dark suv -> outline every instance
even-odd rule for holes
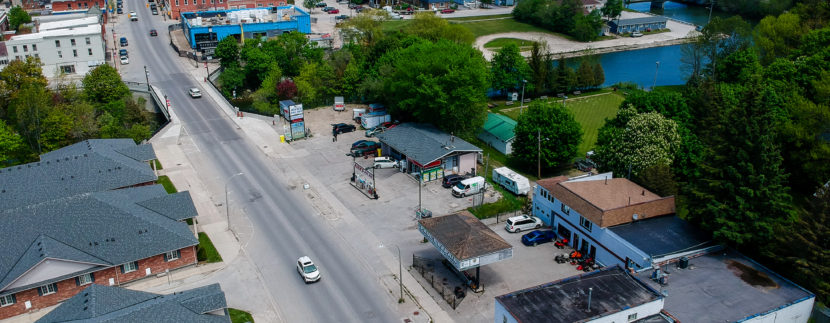
[[[444,176],[442,182],[442,186],[445,188],[449,188],[453,186],[459,182],[465,179],[466,179],[466,177],[459,175],[453,174],[452,174]]]
[[[371,141],[367,141],[356,145],[354,145],[351,150],[352,155],[356,157],[366,156],[371,155],[375,155],[376,151],[380,146],[377,142]]]
[[[587,172],[592,170],[596,168],[597,167],[595,163],[591,160],[586,158],[582,158],[582,159],[577,160],[574,165],[578,170]]]
[[[337,134],[351,132],[355,130],[357,128],[353,125],[343,123],[339,123],[337,124],[333,124],[333,132]]]

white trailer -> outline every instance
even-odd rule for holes
[[[336,111],[343,111],[345,110],[344,97],[340,96],[338,96],[334,98],[334,103],[333,110]]]
[[[381,115],[375,115],[363,114],[360,121],[361,125],[364,129],[372,129],[380,125],[385,122],[391,122],[391,116],[387,114]]]
[[[492,175],[492,180],[511,192],[517,195],[527,195],[530,190],[529,180],[525,177],[517,173],[506,167],[501,167],[493,170]]]

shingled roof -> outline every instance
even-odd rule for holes
[[[671,214],[675,212],[675,200],[674,196],[662,197],[649,191],[626,178],[613,178],[581,181],[577,180],[562,181],[558,178],[540,184],[551,192],[554,197],[592,222],[598,224],[602,227],[606,227],[631,222],[635,213],[640,219]]]
[[[404,123],[377,135],[380,141],[410,158],[420,165],[427,165],[452,153],[459,152],[481,152],[481,149],[459,138],[441,131],[431,125],[426,124]]]
[[[197,240],[185,223],[178,220],[195,214],[192,203],[181,203],[190,200],[179,195],[168,195],[161,185],[151,185],[103,192],[87,193],[0,211],[0,242],[3,246],[3,251],[0,255],[0,294],[14,292],[73,277],[77,275],[142,259],[198,244]],[[50,262],[60,262],[73,265],[62,267],[63,272],[51,274],[47,276],[29,275],[36,266]],[[141,204],[151,204],[151,209]]]
[[[88,322],[169,322],[173,323],[194,322],[220,322],[225,323],[230,322],[229,316],[212,315],[208,313],[227,308],[225,296],[219,284],[215,284],[165,295],[131,290],[122,288],[92,284],[86,289],[69,299],[36,322],[41,323],[75,322],[79,321]]]
[[[100,139],[85,141],[50,152],[41,155],[41,161],[0,169],[0,210],[19,207],[36,203],[80,194],[121,188],[155,181],[157,177],[146,162],[156,158],[151,145],[136,145],[132,139]]]
[[[503,250],[512,248],[512,246],[497,234],[485,225],[468,211],[463,211],[449,215],[419,220],[419,224],[437,241],[441,243],[458,261],[495,253]]]

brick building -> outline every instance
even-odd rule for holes
[[[211,11],[235,9],[256,8],[288,6],[287,0],[163,0],[163,8],[170,8],[166,13],[173,19],[179,20],[182,12],[192,12]]]
[[[131,139],[89,140],[42,155],[39,162],[0,169],[0,243],[4,246],[0,258],[0,320],[53,305],[72,297],[90,284],[114,286],[196,263],[196,237],[184,221],[198,215],[188,192],[168,194],[161,185],[152,185],[157,178],[147,162],[156,158],[151,145],[135,145]]]
[[[72,11],[87,10],[94,7],[101,9],[105,8],[106,4],[106,0],[52,0],[52,12],[61,12]]]

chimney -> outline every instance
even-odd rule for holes
[[[646,195],[645,194],[645,192],[643,189],[642,191],[642,196]]]

